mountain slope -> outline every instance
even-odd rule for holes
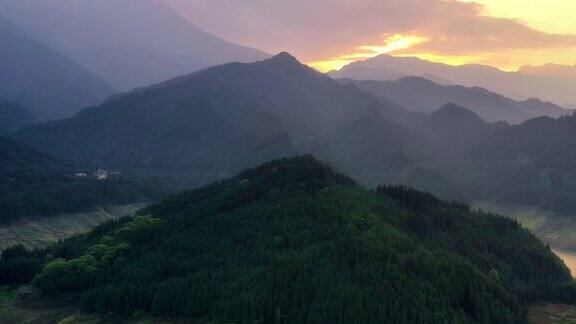
[[[417,77],[405,77],[394,81],[359,81],[344,79],[340,82],[351,82],[363,90],[371,93],[379,97],[386,97],[411,110],[430,113],[450,102],[468,108],[489,122],[504,121],[511,123],[520,123],[528,119],[541,116],[558,117],[570,113],[558,106],[548,102],[542,102],[536,99],[532,99],[524,101],[516,101],[485,89],[477,87],[470,88],[459,86],[440,85],[426,79]]]
[[[158,198],[163,192],[161,185],[154,181],[145,181],[121,175],[112,175],[108,178],[99,180],[91,176],[71,176],[76,172],[83,171],[76,166],[52,158],[21,145],[11,140],[0,137],[0,211],[0,223],[6,223],[29,216],[50,216],[58,213],[84,211],[94,207],[105,205],[122,204],[147,201]]]
[[[51,120],[71,116],[84,107],[101,102],[113,92],[112,88],[99,78],[93,75],[71,60],[46,46],[33,40],[9,23],[2,17],[0,11],[0,54],[1,58],[0,63],[0,85],[2,100],[16,102],[26,107],[41,120]]]
[[[26,0],[0,0],[0,12],[31,35],[71,58],[93,73],[99,76],[116,88],[125,91],[159,82],[186,73],[190,73],[213,65],[237,61],[250,62],[266,58],[268,55],[260,51],[227,42],[205,32],[182,17],[160,1],[150,0],[54,0],[48,1]]]
[[[485,121],[473,112],[463,107],[450,103],[445,105],[438,110],[427,116],[419,126],[419,131],[432,143],[436,146],[436,153],[444,154],[451,158],[456,158],[468,151],[472,147],[493,135],[503,128],[509,127],[498,123],[491,124]]]
[[[381,322],[522,322],[525,317],[525,305],[534,300],[568,300],[574,296],[574,284],[568,270],[550,250],[516,223],[502,217],[473,212],[468,207],[441,202],[430,195],[399,187],[383,187],[374,192],[357,187],[352,180],[335,173],[311,157],[307,156],[270,162],[225,181],[176,196],[141,211],[137,217],[106,225],[87,235],[58,244],[45,255],[54,258],[34,280],[34,284],[50,296],[72,291],[81,295],[80,306],[86,312],[113,313],[129,316],[138,310],[157,316],[184,317],[184,321],[200,318],[222,322],[376,323]],[[3,261],[9,264],[11,255],[22,255],[14,252]]]
[[[401,123],[413,122],[413,116],[418,114],[409,112],[394,103],[381,101],[351,85],[342,85],[302,64],[286,52],[264,61],[250,64],[234,63],[215,67],[115,97],[100,106],[87,109],[71,119],[30,127],[15,135],[17,139],[48,153],[97,167],[120,169],[132,168],[164,172],[182,173],[192,178],[193,184],[205,183],[272,158],[287,156],[308,151],[318,139],[360,118],[381,118],[401,129]]]
[[[573,215],[576,210],[576,166],[575,162],[576,154],[574,139],[576,127],[576,116],[566,116],[555,119],[543,117],[530,120],[522,124],[502,129],[471,148],[463,159],[454,161],[438,169],[446,178],[457,184],[459,188],[468,192],[477,199],[512,205],[536,206],[568,215]]]
[[[368,60],[351,63],[338,71],[334,71],[331,75],[338,78],[349,78],[359,80],[371,80],[392,81],[407,76],[426,77],[430,76],[436,80],[445,80],[450,83],[471,87],[479,86],[518,100],[525,100],[531,97],[536,97],[546,101],[550,101],[560,104],[576,102],[576,96],[573,90],[576,86],[576,74],[568,78],[551,77],[543,75],[524,73],[522,70],[518,72],[507,72],[488,66],[474,64],[470,65],[454,66],[422,60],[414,57],[395,57],[384,54]]]
[[[37,123],[36,117],[24,108],[17,104],[8,102],[0,102],[0,136],[5,136],[9,134],[13,133],[27,126]]]

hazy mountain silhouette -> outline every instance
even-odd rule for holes
[[[28,0],[0,0],[0,12],[35,38],[68,56],[118,89],[125,90],[158,82],[186,73],[217,64],[238,61],[250,62],[265,58],[267,54],[257,50],[227,42],[205,32],[182,17],[160,1],[150,0],[52,0],[48,1]]]
[[[355,62],[343,67],[340,71],[332,72],[331,75],[337,78],[349,78],[359,80],[369,80],[392,81],[405,76],[420,76],[431,75],[436,80],[447,80],[443,84],[449,83],[472,87],[479,86],[503,94],[516,100],[524,100],[534,97],[547,101],[551,101],[560,104],[576,102],[576,94],[573,90],[576,86],[576,74],[568,73],[569,77],[558,78],[562,73],[552,73],[553,77],[546,76],[541,73],[525,73],[527,68],[522,69],[518,72],[505,72],[489,66],[474,64],[455,66],[431,62],[412,57],[395,57],[385,54],[363,61]]]
[[[419,131],[423,132],[425,137],[436,146],[436,152],[447,155],[452,158],[456,158],[470,149],[470,148],[493,135],[504,127],[499,123],[492,124],[485,121],[473,112],[463,107],[451,103],[450,102],[431,114],[420,124]]]
[[[503,120],[512,123],[519,123],[531,118],[542,116],[560,117],[570,112],[550,102],[545,102],[535,99],[531,99],[524,101],[516,101],[480,87],[470,87],[447,85],[441,85],[420,77],[404,77],[394,81],[357,81],[350,79],[341,79],[341,82],[352,82],[360,88],[377,96],[391,99],[408,109],[430,113],[449,102],[466,107],[487,121],[492,122]]]
[[[560,79],[572,79],[576,78],[576,65],[545,64],[547,65],[535,66],[526,65],[521,67],[518,71],[519,73],[527,75],[533,75],[550,77]]]
[[[391,136],[388,142],[405,137],[400,133],[411,133],[406,127],[421,118],[420,114],[410,112],[393,102],[380,100],[351,85],[342,85],[327,76],[301,64],[289,54],[282,53],[270,59],[252,64],[235,63],[214,67],[146,88],[116,96],[100,106],[86,109],[71,119],[29,127],[15,137],[40,150],[97,167],[132,168],[184,174],[192,178],[194,183],[203,183],[270,159],[312,150],[321,139],[354,127],[362,120],[380,121],[380,128],[373,126],[374,131],[382,133],[380,137]],[[363,138],[375,144],[376,139]],[[358,131],[364,132],[361,126]]]
[[[2,101],[9,101],[16,102],[26,107],[41,120],[47,120],[61,118],[73,115],[84,107],[101,102],[113,93],[113,89],[103,81],[89,72],[73,61],[44,45],[32,40],[22,32],[0,16],[0,97]]]
[[[510,126],[495,124],[485,124],[479,128],[480,123],[476,120],[476,128],[469,123],[458,122],[459,132],[450,131],[444,122],[428,133],[432,142],[441,135],[444,142],[444,146],[451,149],[459,147],[459,154],[427,166],[439,173],[457,188],[476,199],[485,200],[514,205],[537,206],[569,215],[573,215],[576,210],[576,142],[576,116],[571,115],[558,118],[542,117],[529,120],[520,125]],[[475,133],[485,135],[479,136],[471,136]]]
[[[5,136],[9,134],[13,133],[19,130],[24,127],[37,123],[37,119],[34,115],[24,108],[17,104],[9,102],[0,102],[0,136]]]

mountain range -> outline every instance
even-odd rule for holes
[[[193,183],[200,184],[270,159],[310,151],[333,133],[360,119],[378,121],[395,125],[395,129],[383,127],[379,131],[385,134],[408,132],[407,126],[420,118],[420,114],[411,112],[392,102],[379,100],[351,85],[342,85],[327,76],[301,64],[289,54],[282,53],[270,59],[252,64],[234,63],[211,68],[152,86],[114,97],[102,105],[86,109],[73,118],[29,127],[16,135],[17,140],[49,153],[100,168],[136,169],[185,174],[193,179]]]
[[[514,127],[503,121],[490,123],[466,107],[448,103],[430,114],[411,111],[392,100],[363,91],[353,83],[343,84],[300,63],[288,53],[282,53],[272,58],[256,63],[233,63],[210,68],[148,87],[117,95],[101,105],[85,109],[73,118],[26,127],[12,136],[16,140],[52,156],[57,156],[96,169],[108,169],[171,177],[193,187],[221,179],[270,159],[310,153],[368,186],[376,186],[383,183],[407,185],[434,193],[445,199],[462,201],[500,199],[502,203],[518,203],[533,204],[564,212],[570,211],[571,190],[554,189],[572,185],[572,159],[570,134],[552,135],[570,128],[563,125],[575,117],[535,118]],[[532,140],[526,143],[531,153],[540,152],[549,165],[533,159],[527,152],[520,152],[508,160],[500,161],[495,154],[506,149],[506,134],[519,129],[527,129],[528,135],[518,137]],[[480,89],[453,88],[464,93],[471,92],[483,100],[499,99],[510,104],[519,103]],[[429,84],[427,80],[408,78],[398,82],[414,81]],[[542,119],[541,129],[528,126]],[[517,175],[524,179],[511,185]],[[551,186],[538,186],[539,181],[544,181]],[[562,182],[562,186],[551,185],[557,180]],[[521,149],[517,144],[511,144],[511,149]],[[517,198],[535,196],[542,199]],[[445,87],[432,84],[434,89]],[[541,144],[549,149],[540,150]]]
[[[101,102],[115,91],[101,79],[87,71],[77,63],[42,43],[34,40],[25,33],[2,17],[0,12],[0,72],[0,101],[8,101],[17,103],[25,107],[40,120],[50,120],[71,116],[84,107]]]
[[[441,85],[427,79],[419,77],[403,77],[394,81],[358,81],[350,79],[341,79],[340,81],[345,83],[352,82],[361,89],[377,96],[393,100],[407,109],[429,113],[448,103],[457,104],[475,112],[483,119],[490,122],[503,121],[516,124],[532,118],[543,116],[558,117],[569,114],[568,110],[549,102],[543,102],[537,99],[531,99],[523,101],[517,101],[480,87],[469,87],[449,85]]]
[[[443,84],[460,85],[470,87],[479,86],[515,99],[523,101],[534,97],[546,101],[550,101],[563,106],[576,102],[576,95],[573,90],[576,86],[576,74],[572,66],[563,66],[525,67],[516,72],[506,72],[489,66],[474,64],[455,66],[432,62],[413,57],[398,57],[385,54],[373,58],[352,63],[344,67],[339,71],[334,71],[330,73],[335,78],[349,78],[359,80],[393,81],[406,76],[424,77]]]
[[[266,58],[269,54],[225,41],[207,33],[182,17],[160,1],[150,0],[53,0],[49,1],[27,0],[0,0],[0,14],[24,31],[34,39],[47,45],[78,63],[86,69],[104,80],[113,87],[122,91],[130,90],[136,87],[148,85],[214,65],[236,61],[249,62]],[[46,75],[58,75],[57,70]]]

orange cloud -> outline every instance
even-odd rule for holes
[[[383,45],[369,45],[359,46],[356,48],[356,52],[349,54],[345,54],[331,59],[313,62],[309,63],[309,65],[323,72],[327,72],[333,70],[338,70],[344,66],[354,61],[361,59],[365,59],[377,56],[383,54],[393,53],[405,49],[409,49],[415,45],[429,40],[425,37],[396,34],[394,35],[384,37]]]
[[[273,52],[287,50],[319,69],[324,70],[340,66],[354,60],[361,59],[382,53],[397,55],[414,55],[448,63],[484,63],[512,69],[522,64],[540,64],[548,62],[574,64],[576,55],[576,35],[539,31],[516,19],[488,16],[489,10],[481,4],[451,0],[304,0],[279,1],[258,0],[164,0],[208,31],[229,40]],[[382,39],[382,35],[400,35],[398,40]],[[421,41],[402,44],[402,40],[409,40],[417,36]],[[478,0],[488,3],[501,2],[505,0]],[[561,1],[557,0],[532,0],[536,1]],[[398,48],[386,48],[393,45]]]

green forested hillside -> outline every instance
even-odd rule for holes
[[[443,174],[479,199],[488,200],[515,205],[531,205],[573,216],[576,211],[576,143],[574,139],[576,134],[576,115],[556,118],[543,117],[530,120],[522,124],[504,129],[470,149],[465,159],[444,167]]]
[[[57,213],[83,211],[93,207],[111,204],[124,204],[151,200],[159,198],[165,191],[163,181],[133,177],[126,175],[112,175],[105,179],[98,180],[90,174],[83,177],[72,176],[77,172],[89,172],[84,169],[72,164],[55,159],[30,149],[11,140],[0,137],[0,223],[10,222],[28,216],[49,216]]]
[[[85,311],[128,315],[141,310],[159,316],[182,316],[206,318],[224,322],[306,323],[375,322],[411,323],[512,323],[525,321],[527,303],[539,300],[574,301],[576,290],[568,270],[552,252],[532,235],[511,220],[470,210],[467,206],[445,203],[428,194],[401,187],[381,187],[369,192],[309,156],[270,162],[228,180],[175,196],[143,210],[134,218],[106,224],[89,234],[62,242],[39,256],[27,256],[21,251],[13,257],[5,257],[5,265],[19,258],[36,267],[34,260],[52,259],[34,279],[34,284],[47,294],[55,296],[68,292],[80,293],[80,307]]]

